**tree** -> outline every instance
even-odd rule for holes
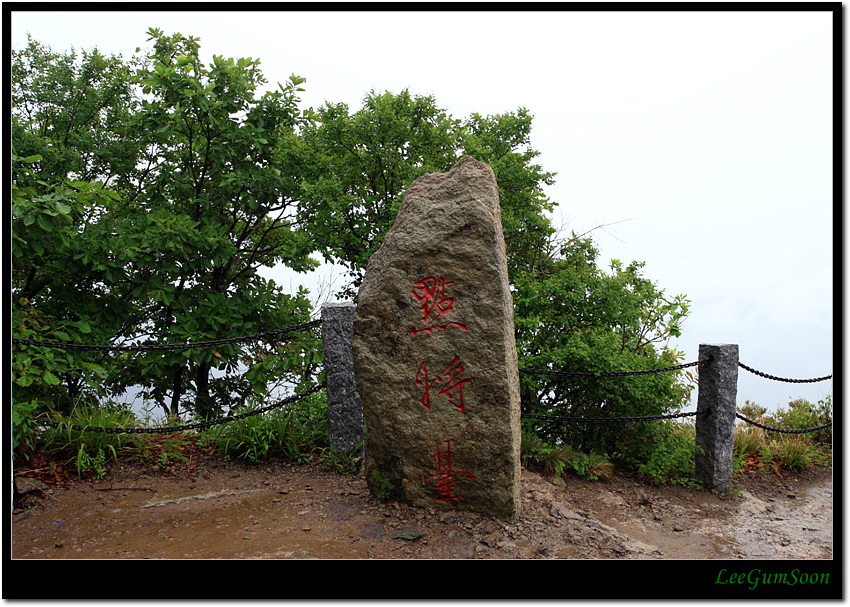
[[[465,153],[490,164],[497,178],[508,258],[509,275],[514,295],[516,334],[521,366],[549,370],[597,372],[650,369],[673,364],[679,354],[668,347],[668,339],[678,336],[680,323],[687,316],[687,300],[682,296],[669,298],[642,275],[642,263],[614,264],[609,275],[597,267],[598,253],[590,238],[575,236],[560,242],[547,214],[555,207],[543,191],[556,177],[536,163],[537,153],[531,146],[532,115],[524,108],[489,117],[475,114],[461,121],[441,110],[433,97],[373,92],[367,95],[361,108],[352,114],[344,104],[327,104],[316,112],[316,122],[304,129],[305,164],[299,213],[326,245],[325,258],[347,266],[351,280],[345,295],[354,298],[367,262],[393,222],[404,191],[414,179],[427,172],[446,172]],[[670,373],[625,379],[581,379],[541,375],[522,375],[522,403],[525,411],[538,414],[594,417],[652,415],[674,411],[685,401],[687,376]],[[624,433],[623,428],[526,423],[529,428],[548,439],[572,442],[576,448],[613,453],[634,437],[648,437],[653,426],[639,425]]]
[[[552,231],[543,212],[553,208],[541,190],[554,177],[532,162],[538,153],[528,147],[532,116],[525,110],[488,117],[475,114],[465,121],[454,118],[439,107],[433,97],[413,95],[405,90],[397,94],[371,92],[365,97],[362,108],[352,114],[344,103],[326,104],[315,113],[315,123],[306,126],[303,132],[303,166],[299,215],[303,222],[311,224],[324,246],[323,253],[326,259],[343,265],[348,269],[350,281],[345,290],[347,296],[354,299],[368,260],[379,247],[385,233],[392,225],[404,192],[415,179],[428,172],[446,172],[464,155],[469,154],[491,165],[499,182],[504,227],[512,268]]]
[[[278,328],[285,323],[308,318],[309,307],[304,296],[290,297],[257,274],[257,268],[282,263],[300,272],[318,265],[308,257],[314,248],[312,240],[297,223],[294,210],[297,197],[296,182],[287,166],[277,164],[274,152],[290,144],[296,125],[304,118],[297,107],[300,78],[294,76],[278,90],[254,97],[258,87],[266,82],[259,69],[259,60],[229,59],[214,55],[208,67],[200,62],[198,40],[178,34],[169,37],[154,28],[149,33],[155,49],[136,78],[146,96],[139,117],[141,127],[152,133],[155,153],[149,180],[138,198],[139,207],[162,213],[162,222],[185,222],[182,238],[168,251],[159,271],[170,277],[152,296],[163,306],[150,319],[150,330],[161,339],[184,341],[222,337]],[[172,401],[181,393],[186,372],[192,374],[196,413],[206,418],[218,413],[211,395],[210,370],[255,363],[257,359],[238,347],[226,347],[217,352],[189,352],[189,361],[175,356],[148,360],[155,369],[172,376]]]
[[[515,295],[515,318],[520,366],[540,370],[602,374],[615,372],[651,370],[679,364],[680,353],[670,347],[669,340],[680,335],[682,322],[688,315],[689,302],[682,294],[670,298],[642,275],[643,264],[635,261],[625,267],[615,259],[608,274],[597,266],[598,252],[590,238],[574,235],[566,241],[550,240],[546,262],[538,264],[537,270],[518,274]],[[690,395],[690,373],[665,372],[631,377],[570,377],[525,373],[520,376],[523,412],[540,415],[595,418],[663,415],[678,411]],[[646,457],[655,428],[651,423],[552,423],[527,420],[525,426],[553,442],[562,441],[579,450],[604,454],[622,461]]]
[[[303,291],[291,296],[257,274],[258,267],[284,263],[301,272],[314,267],[312,238],[295,222],[295,177],[275,157],[305,118],[297,107],[300,78],[294,76],[277,91],[255,95],[264,80],[257,60],[214,57],[209,67],[200,62],[198,39],[149,30],[154,47],[150,55],[124,64],[117,58],[104,59],[95,50],[78,63],[73,53],[57,56],[34,42],[14,57],[16,101],[13,146],[39,164],[31,171],[12,174],[20,195],[12,229],[20,249],[37,247],[24,210],[37,210],[35,224],[41,225],[52,189],[68,187],[116,194],[98,198],[98,205],[84,206],[79,196],[60,209],[72,221],[57,232],[49,256],[19,255],[13,283],[17,302],[25,299],[40,312],[50,310],[53,321],[79,322],[98,329],[89,339],[98,343],[160,343],[192,342],[257,333],[308,320],[311,307]],[[288,346],[231,344],[214,351],[149,352],[129,358],[124,354],[104,356],[110,373],[103,383],[116,393],[128,385],[140,385],[172,415],[186,394],[194,393],[194,412],[205,419],[219,414],[222,403],[236,406],[252,391],[264,392],[267,378],[285,356],[306,360]],[[93,102],[94,111],[80,112],[75,100],[108,99],[107,90],[121,90],[121,112]],[[80,131],[90,131],[89,136],[71,136],[75,115],[94,116]],[[48,84],[57,70],[65,76],[65,93],[58,97]],[[232,372],[249,367],[240,380],[211,377],[211,371]],[[310,381],[317,371],[309,363],[301,380]],[[228,397],[217,403],[212,397],[217,392]],[[286,363],[290,377],[297,367]],[[51,156],[33,155],[40,149]]]

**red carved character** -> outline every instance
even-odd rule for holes
[[[460,363],[460,358],[456,355],[453,360],[433,381],[429,381],[427,366],[427,361],[421,364],[416,375],[416,384],[421,387],[425,387],[425,392],[419,403],[430,411],[430,389],[436,383],[443,384],[437,396],[447,395],[451,404],[460,412],[464,412],[463,386],[467,384],[472,380],[462,380],[458,378],[466,371]]]
[[[423,312],[422,322],[428,325],[425,329],[411,329],[411,336],[415,336],[420,333],[426,332],[429,336],[434,329],[439,329],[445,331],[448,326],[455,326],[467,332],[466,326],[457,322],[450,322],[441,325],[435,324],[439,318],[453,309],[454,299],[445,296],[445,287],[456,283],[446,281],[442,278],[429,277],[414,283],[412,294],[418,301],[423,302],[419,309]]]
[[[436,447],[436,452],[433,456],[437,461],[437,473],[429,477],[438,479],[437,490],[439,494],[435,501],[458,501],[459,497],[454,494],[454,485],[458,482],[453,478],[458,475],[464,475],[468,478],[474,480],[474,476],[468,472],[462,471],[454,471],[452,467],[452,457],[454,454],[451,450],[451,446],[449,441],[445,441],[446,445],[446,451],[441,451],[439,446]],[[423,477],[423,484],[427,483],[429,476]]]

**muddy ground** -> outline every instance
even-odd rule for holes
[[[12,517],[12,559],[752,559],[831,559],[833,554],[832,469],[815,466],[802,472],[758,473],[733,479],[734,495],[719,497],[704,491],[675,486],[654,486],[623,474],[610,481],[588,481],[576,476],[551,478],[523,469],[521,518],[512,524],[467,512],[448,512],[414,508],[395,502],[383,502],[371,496],[363,476],[341,475],[322,462],[298,465],[275,461],[255,466],[195,453],[187,462],[166,468],[128,461],[113,464],[104,479],[78,478],[76,474],[54,469],[18,470],[15,477],[21,494]]]

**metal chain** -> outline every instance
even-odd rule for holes
[[[573,377],[615,377],[632,376],[654,374],[684,369],[698,365],[700,361],[693,362],[674,366],[639,371],[595,373],[591,372],[573,372],[544,370],[520,367],[519,372],[554,376]]]
[[[90,426],[70,425],[70,429],[87,432],[120,433],[136,434],[173,433],[189,430],[201,429],[232,422],[263,413],[300,400],[326,387],[326,381],[321,383],[302,393],[295,394],[270,405],[247,412],[215,420],[169,427],[153,428],[113,428]],[[57,427],[63,424],[50,421],[39,422],[50,427]]]
[[[789,429],[779,429],[764,425],[749,419],[736,411],[736,417],[745,422],[766,430],[774,432],[790,434],[800,434],[813,432],[825,429],[833,426],[832,422],[818,427],[797,430]]]
[[[220,339],[203,342],[179,344],[160,344],[125,346],[91,345],[60,342],[49,342],[12,338],[13,343],[71,350],[106,351],[112,350],[117,351],[142,351],[175,350],[210,347],[245,341],[255,341],[314,327],[321,324],[321,319],[309,322],[248,336]]]
[[[761,372],[739,362],[739,366],[744,369],[762,377],[773,380],[792,383],[811,383],[823,381],[832,378],[832,375],[817,378],[807,379],[791,379],[774,376]]]
[[[689,417],[702,414],[695,411],[685,413],[649,416],[609,418],[564,417],[528,414],[522,414],[520,418],[533,419],[552,422],[625,422],[648,421]]]

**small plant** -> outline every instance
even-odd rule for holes
[[[570,468],[577,474],[590,480],[609,479],[614,476],[614,466],[603,456],[596,454],[586,454],[576,451],[569,446],[563,445],[552,446],[547,444],[538,437],[532,434],[523,434],[522,438],[521,455],[523,463],[526,467],[538,467],[546,474],[561,476]]]
[[[362,445],[365,439],[363,439],[357,446],[349,452],[343,452],[330,448],[324,450],[321,457],[322,461],[328,464],[340,474],[356,474],[363,468]]]
[[[185,447],[185,441],[180,438],[171,437],[166,439],[162,446],[160,453],[157,459],[157,464],[162,470],[172,464],[186,461],[186,457],[182,452]]]
[[[579,453],[572,461],[572,469],[579,475],[591,480],[605,479],[610,480],[614,475],[614,465],[606,460],[603,456],[596,454],[583,454]]]
[[[670,482],[685,485],[691,485],[696,481],[693,477],[695,462],[694,458],[695,450],[695,426],[688,424],[677,424],[671,423],[665,432],[660,434],[648,459],[638,467],[638,473],[646,477],[655,484],[662,484]]]
[[[70,453],[72,461],[76,462],[78,474],[92,470],[99,479],[105,474],[104,464],[107,458],[115,459],[120,451],[127,449],[134,449],[138,443],[137,435],[125,433],[106,432],[85,429],[89,427],[94,428],[131,428],[137,426],[133,412],[112,402],[99,407],[88,405],[75,407],[68,416],[53,414],[58,426],[45,430],[43,442],[45,451],[57,453]]]
[[[14,455],[28,461],[35,447],[38,431],[35,412],[38,407],[38,403],[34,401],[30,401],[21,403],[13,400],[12,407],[12,427],[13,449]]]
[[[811,445],[805,438],[798,436],[789,436],[777,441],[774,451],[774,455],[777,461],[790,470],[801,470],[811,465],[812,459],[812,450]]]
[[[384,500],[391,496],[395,488],[389,479],[383,477],[377,469],[373,469],[369,479],[369,486],[373,494],[379,499]]]
[[[76,466],[78,471],[78,475],[91,471],[97,480],[104,478],[106,474],[105,461],[106,463],[106,451],[102,448],[98,448],[97,453],[93,458],[86,450],[86,445],[82,444],[79,449],[76,459]],[[113,449],[113,457],[116,455]]]

